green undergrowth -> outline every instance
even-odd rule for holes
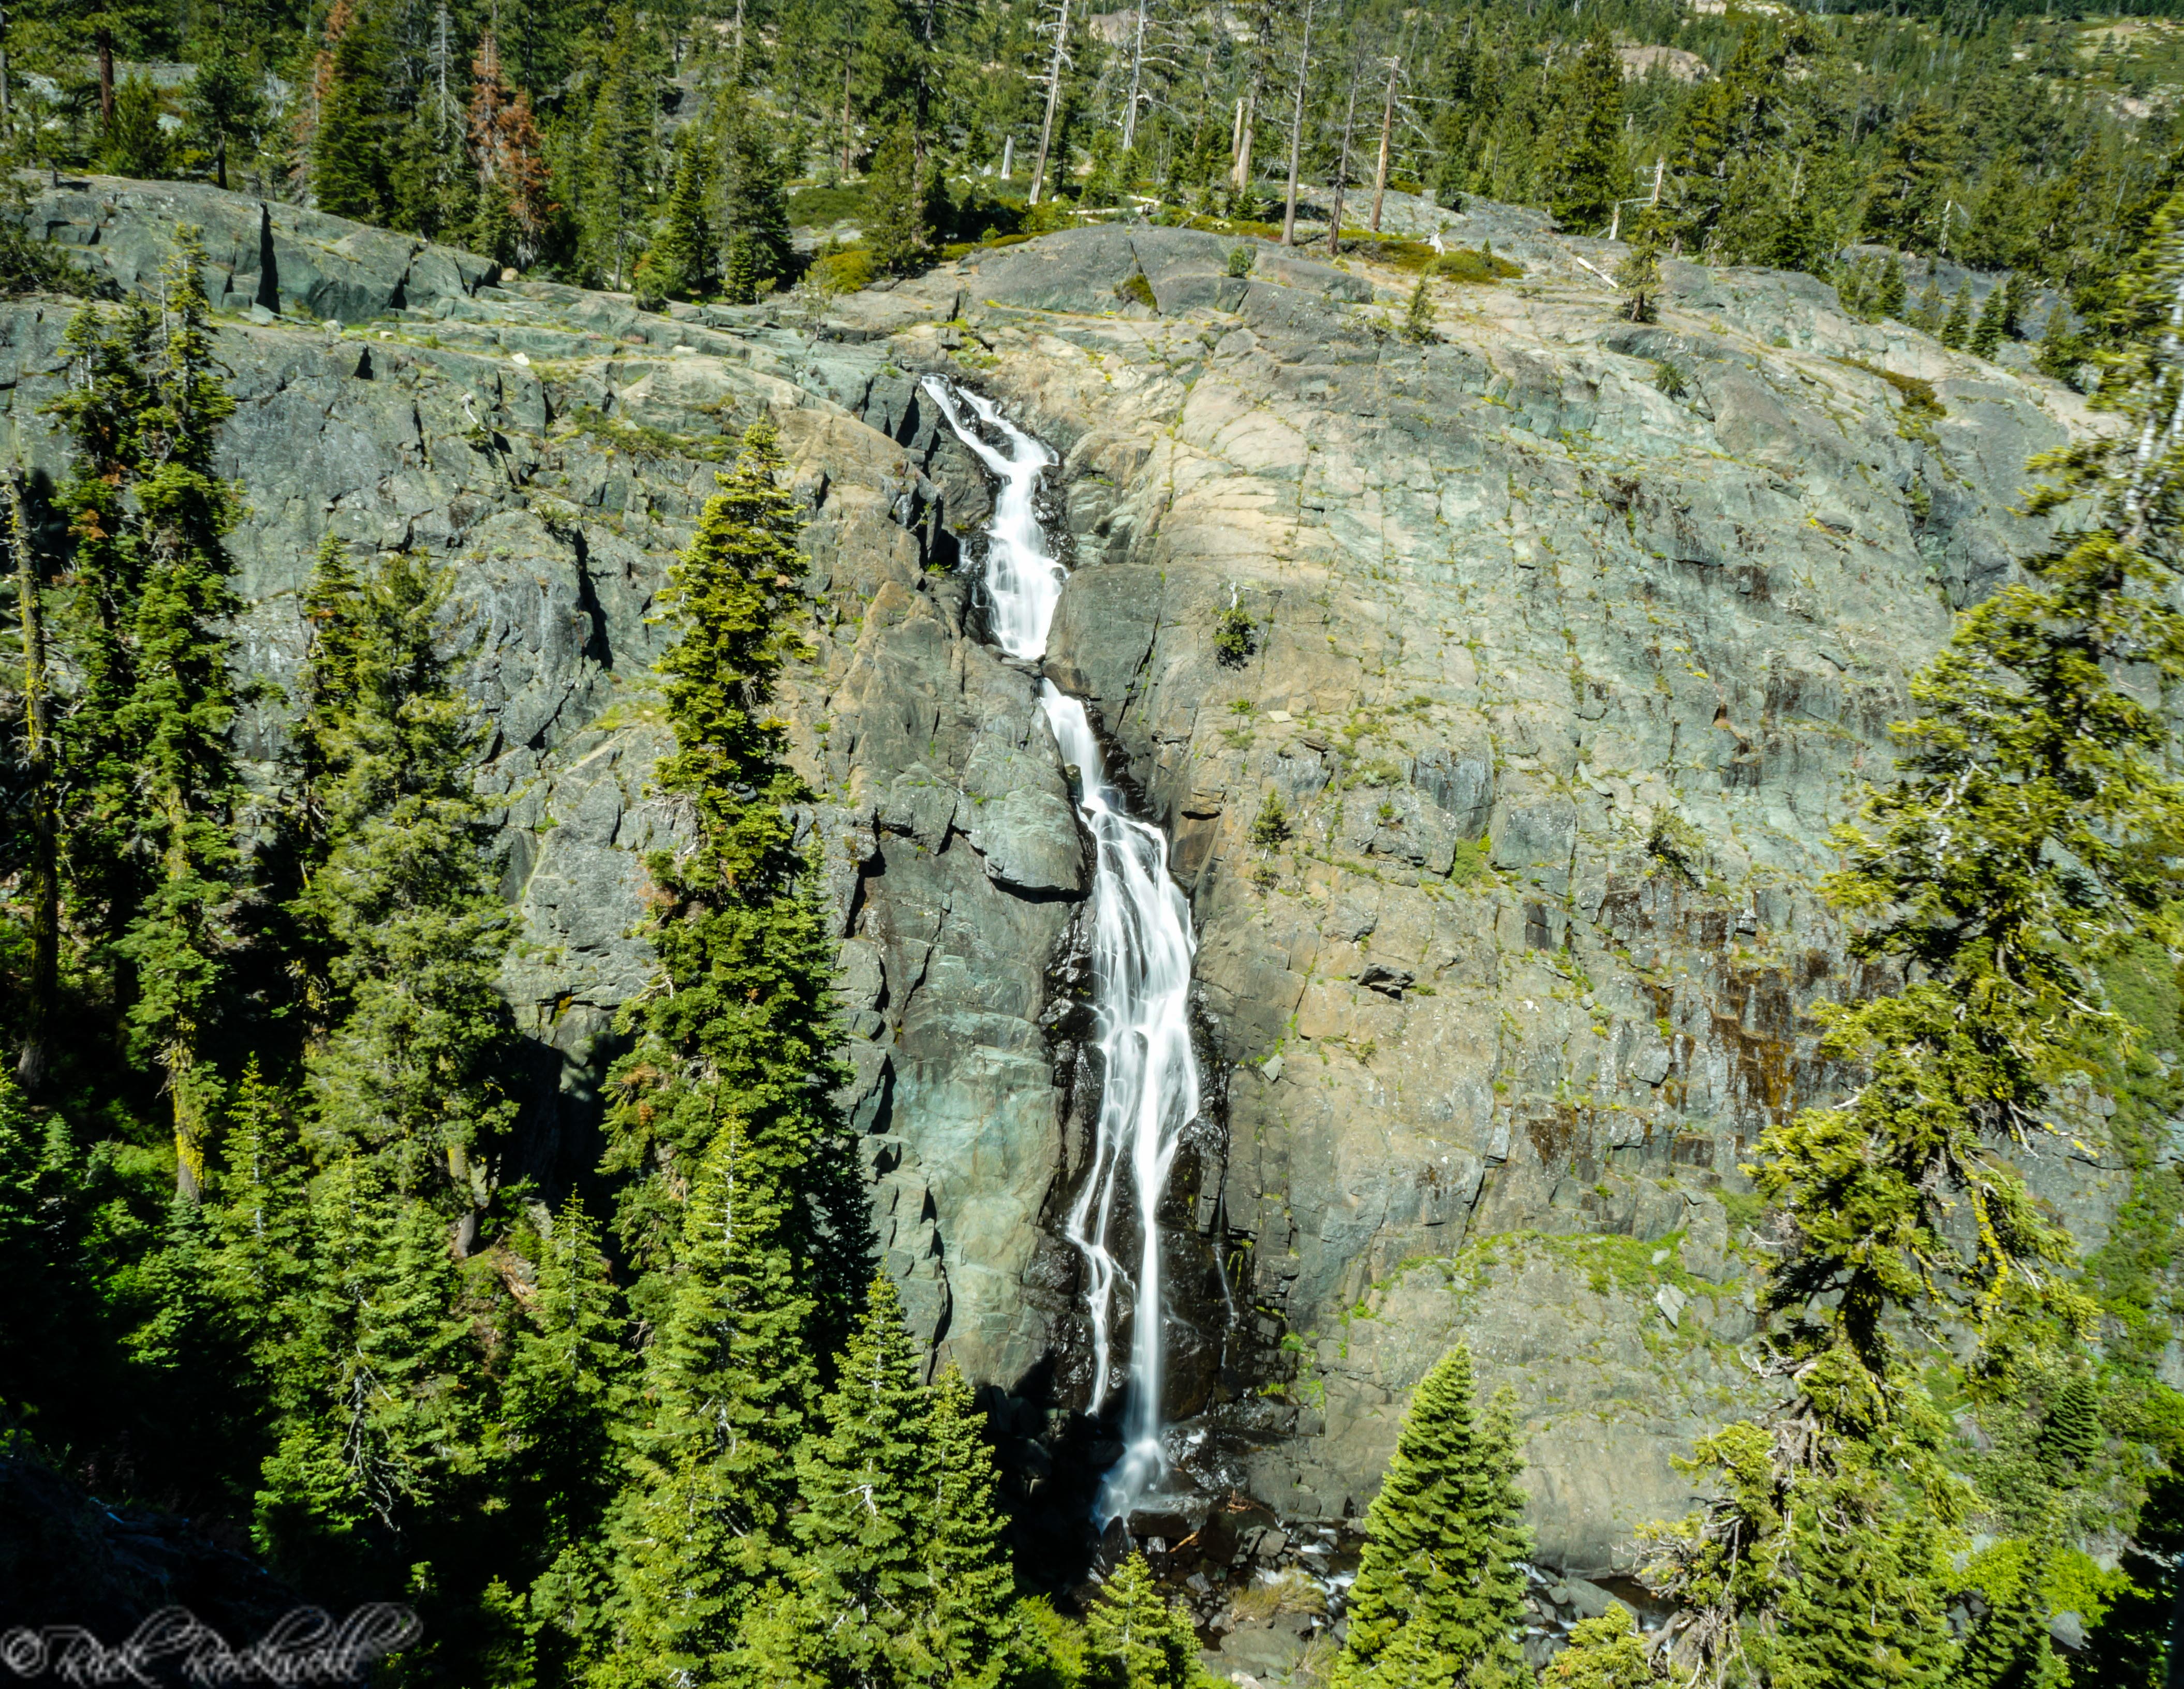
[[[568,421],[575,432],[633,456],[654,459],[677,457],[703,462],[725,462],[731,443],[725,436],[701,437],[679,434],[607,417],[593,407],[579,406],[569,414]]]
[[[2184,1180],[2176,1167],[2159,1164],[2170,1118],[2184,1108],[2184,989],[2164,950],[2148,939],[2105,971],[2109,1005],[2131,1024],[2137,1034],[2125,1048],[2107,1042],[2092,1051],[2101,1086],[2114,1099],[2115,1112],[2107,1123],[2107,1151],[2129,1169],[2130,1190],[2105,1240],[2085,1263],[2085,1287],[2099,1302],[2110,1324],[2104,1346],[2106,1367],[2135,1398],[2146,1396],[2166,1346],[2178,1335],[2178,1308],[2172,1288],[2184,1212]]]
[[[1866,360],[1849,356],[1835,356],[1830,361],[1875,376],[1895,390],[1907,411],[1936,419],[1947,415],[1946,407],[1938,398],[1930,382],[1886,369]]]
[[[794,191],[788,198],[788,213],[793,227],[822,226],[857,218],[863,214],[866,205],[866,187],[862,182],[853,186],[812,186]]]
[[[1519,278],[1525,273],[1520,265],[1492,252],[1490,243],[1484,249],[1459,248],[1445,254],[1434,266],[1434,273],[1446,279],[1466,283],[1485,283]]]

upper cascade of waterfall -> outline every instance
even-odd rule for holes
[[[999,482],[994,511],[987,531],[989,544],[984,583],[992,638],[1008,655],[1033,661],[1043,657],[1065,572],[1051,555],[1035,510],[1035,493],[1040,476],[1056,459],[1044,443],[1014,426],[993,402],[975,393],[960,390],[935,376],[927,376],[922,385],[940,406],[957,438],[977,455]],[[979,422],[1006,440],[1008,451],[999,450],[963,418],[961,406],[967,405]]]
[[[1160,1421],[1166,1341],[1158,1207],[1184,1129],[1200,1111],[1201,1095],[1188,1012],[1195,939],[1187,901],[1168,871],[1168,842],[1160,829],[1128,814],[1125,797],[1106,776],[1101,749],[1084,705],[1043,680],[1040,702],[1064,762],[1075,771],[1079,814],[1096,847],[1089,914],[1095,1040],[1102,1071],[1100,1104],[1086,1173],[1062,1226],[1087,1266],[1087,1311],[1095,1350],[1090,1409],[1097,1413],[1114,1389],[1123,1388],[1123,1455],[1104,1478],[1097,1513],[1100,1526],[1128,1513],[1169,1469]],[[1039,521],[1034,499],[1039,476],[1056,459],[1044,445],[1008,421],[992,402],[928,376],[923,383],[958,436],[1000,482],[989,536],[985,589],[994,641],[1011,655],[1032,661],[1043,656],[1064,577]],[[1114,1335],[1121,1324],[1118,1294],[1128,1295],[1130,1315],[1127,1363],[1116,1367]],[[1135,1272],[1116,1251],[1129,1251],[1116,1229],[1123,1218],[1135,1222]],[[964,420],[963,406],[1010,446],[1004,454]]]

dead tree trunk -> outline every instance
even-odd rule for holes
[[[1067,64],[1067,42],[1069,0],[1060,0],[1055,33],[1055,42],[1047,72],[1047,93],[1039,145],[1028,203],[1034,207],[1040,202],[1057,111],[1063,73]]]
[[[1377,235],[1380,230],[1384,199],[1390,170],[1393,114],[1401,58],[1397,55],[1390,59],[1379,141],[1373,202],[1370,221],[1371,231]]]
[[[1301,35],[1297,77],[1293,103],[1291,142],[1290,151],[1284,215],[1281,243],[1287,248],[1295,246],[1295,226],[1304,114],[1311,59],[1311,36],[1316,0],[1306,0]]]
[[[1334,183],[1329,236],[1329,258],[1339,255],[1340,232],[1357,89],[1357,73],[1354,66],[1346,109],[1346,114]]]

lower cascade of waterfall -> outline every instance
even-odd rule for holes
[[[1201,1111],[1201,1079],[1190,1034],[1189,997],[1195,939],[1186,900],[1169,874],[1167,839],[1157,828],[1128,815],[1123,793],[1111,782],[1084,705],[1043,679],[1039,700],[1065,763],[1073,767],[1079,814],[1096,847],[1089,913],[1095,1039],[1103,1079],[1087,1174],[1063,1222],[1063,1232],[1085,1263],[1088,1317],[1095,1353],[1089,1408],[1096,1414],[1116,1388],[1123,1389],[1123,1454],[1103,1478],[1095,1519],[1102,1529],[1153,1489],[1168,1470],[1161,1416],[1166,1338],[1158,1210],[1184,1130]],[[1039,521],[1034,501],[1040,476],[1056,460],[1045,446],[1010,422],[990,401],[930,376],[922,382],[958,439],[983,463],[999,484],[983,587],[993,640],[1011,657],[1034,664],[1043,657],[1064,576]],[[1110,1246],[1121,1214],[1134,1215],[1139,1244],[1134,1269]],[[1127,1361],[1118,1367],[1113,1352],[1125,1297],[1131,1313]]]

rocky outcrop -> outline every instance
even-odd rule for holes
[[[1505,287],[1441,287],[1438,344],[1414,348],[1392,334],[1407,278],[1279,259],[1231,279],[1214,237],[1109,229],[966,267],[972,336],[951,352],[930,329],[898,337],[898,355],[966,365],[1065,448],[1078,560],[1057,617],[1049,671],[1092,700],[1155,811],[1173,829],[1203,936],[1199,969],[1209,1038],[1228,1076],[1227,1162],[1203,1176],[1259,1335],[1289,1345],[1295,1373],[1251,1391],[1262,1408],[1235,1442],[1245,1488],[1293,1518],[1354,1516],[1368,1497],[1410,1385],[1447,1342],[1467,1336],[1523,1403],[1542,1556],[1577,1572],[1628,1567],[1630,1525],[1689,1499],[1669,1459],[1745,1388],[1742,1368],[1669,1358],[1660,1343],[1730,1345],[1751,1324],[1733,1241],[1742,1160],[1763,1128],[1841,1083],[1818,1053],[1812,1008],[1852,986],[1838,926],[1811,890],[1858,778],[1883,772],[1907,676],[2041,533],[2014,512],[2026,457],[2062,443],[2082,416],[2076,399],[1888,325],[1858,324],[1808,277],[1675,266],[1659,323],[1624,323],[1573,246]],[[1627,1239],[1706,1288],[1669,1319],[1648,1280],[1576,1290],[1567,1263],[1449,1278],[1451,1264],[1529,1235]],[[1255,650],[1232,667],[1215,650],[1217,619],[1232,602],[1254,622]],[[1084,309],[1131,272],[1148,278],[1161,314]],[[1266,792],[1281,794],[1291,837],[1269,850],[1251,836]],[[1266,1435],[1270,1399],[1290,1435]]]
[[[24,220],[39,238],[72,248],[94,276],[126,292],[150,287],[170,254],[173,230],[184,225],[198,227],[208,256],[204,284],[210,301],[224,309],[356,322],[471,294],[501,267],[474,254],[276,201],[257,200],[190,182],[145,183],[103,176],[47,179],[25,172],[33,190]]]
[[[1200,1575],[1327,1548],[1370,1497],[1411,1385],[1458,1337],[1518,1396],[1542,1560],[1576,1575],[1628,1566],[1630,1526],[1688,1498],[1669,1459],[1738,1399],[1750,1313],[1739,1163],[1765,1125],[1841,1082],[1816,1051],[1812,1009],[1854,986],[1836,923],[1811,890],[1855,781],[1884,771],[1907,676],[2040,533],[2013,512],[2025,459],[2083,423],[2076,399],[1898,327],[1854,323],[1808,278],[1676,266],[1658,324],[1615,318],[1603,243],[1565,242],[1532,214],[1467,210],[1528,273],[1496,287],[1441,287],[1436,344],[1396,336],[1410,278],[1187,230],[1090,229],[986,252],[912,283],[828,304],[640,313],[624,298],[493,277],[478,260],[208,189],[98,182],[40,194],[32,215],[131,285],[181,217],[208,227],[237,397],[222,465],[248,484],[252,514],[237,537],[245,664],[278,683],[300,658],[297,595],[320,534],[431,555],[454,571],[450,640],[493,730],[481,779],[507,800],[504,880],[523,926],[504,983],[539,1057],[516,1168],[549,1190],[588,1159],[614,1012],[646,979],[642,856],[679,825],[647,785],[661,744],[650,609],[733,432],[761,414],[779,423],[806,509],[813,662],[794,677],[788,711],[839,934],[852,1086],[883,1248],[922,1331],[985,1384],[1015,1471],[1045,1470],[1083,1379],[1075,1262],[1052,1235],[1089,1119],[1072,932],[1087,872],[1064,773],[1026,673],[983,642],[975,586],[989,492],[916,384],[926,369],[985,389],[1064,455],[1048,491],[1072,560],[1045,672],[1093,705],[1118,769],[1169,832],[1195,916],[1209,1110],[1170,1190],[1179,1317],[1170,1412],[1190,1419],[1199,1494],[1165,1501],[1228,1558]],[[0,309],[0,403],[34,466],[58,467],[38,415],[68,307],[29,300]],[[2114,1198],[2097,1168],[2058,1163],[2041,1186],[2092,1233]],[[1265,1522],[1241,1536],[1202,1514],[1216,1486],[1249,1498]],[[1214,639],[1232,605],[1251,621],[1251,652],[1231,663]],[[269,778],[281,720],[265,705],[249,740]],[[1289,833],[1254,833],[1272,791]]]

